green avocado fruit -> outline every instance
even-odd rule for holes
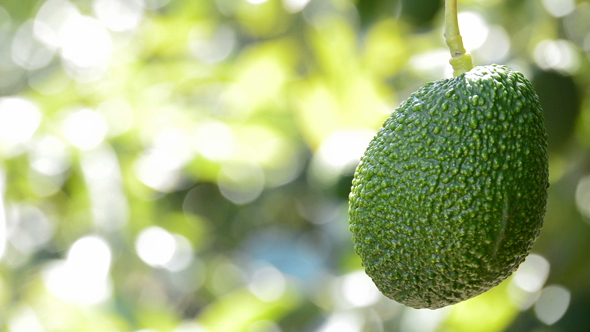
[[[504,66],[490,65],[476,67],[456,77],[428,83],[411,95],[387,120],[370,143],[356,170],[349,199],[350,229],[353,235],[354,248],[361,258],[367,273],[385,296],[411,307],[436,309],[477,296],[502,282],[524,261],[540,231],[546,209],[548,179],[547,136],[544,126],[543,114],[538,97],[531,84],[522,74]]]

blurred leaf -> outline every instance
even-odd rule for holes
[[[240,289],[216,300],[199,315],[196,321],[212,332],[217,332],[236,331],[234,332],[248,331],[249,326],[257,321],[262,320],[277,321],[296,306],[300,300],[297,295],[292,289],[287,288],[287,292],[275,302],[266,302],[261,300],[249,291],[245,289]]]
[[[508,297],[508,291],[509,279],[498,286],[481,295],[453,306],[451,314],[443,324],[443,331],[451,331],[455,332],[472,331],[476,325],[479,332],[501,332],[507,327],[518,314],[518,310]]]
[[[317,71],[304,81],[298,83],[294,88],[294,92],[291,96],[298,110],[301,130],[310,145],[315,148],[328,136],[338,130],[345,128],[378,128],[391,111],[388,105],[395,103],[395,96],[388,90],[381,87],[379,82],[373,81],[361,68],[354,34],[349,24],[342,17],[326,17],[319,25],[322,29],[309,31],[309,38],[318,61]]]
[[[45,329],[49,331],[53,330],[66,332],[85,331],[93,332],[116,331],[129,331],[130,327],[122,318],[113,312],[96,310],[94,306],[81,306],[60,300],[47,293],[39,281],[35,281],[34,287],[33,285],[27,294],[28,300],[24,302],[29,304],[32,309],[34,310],[39,321]],[[13,310],[19,310],[16,306]]]
[[[168,230],[174,233],[182,234],[184,236],[190,241],[196,251],[200,251],[208,245],[210,241],[210,232],[208,224],[202,217],[189,213],[174,212],[169,214],[164,217],[161,224]]]
[[[537,92],[544,112],[545,123],[548,134],[549,149],[556,151],[562,151],[566,149],[568,141],[573,133],[574,126],[580,110],[580,99],[576,84],[571,76],[567,76],[555,71],[536,70],[532,80],[533,85]]]
[[[308,39],[318,63],[317,71],[325,76],[338,93],[345,94],[344,87],[349,82],[355,79],[359,72],[360,68],[358,60],[358,52],[355,33],[352,27],[346,19],[341,16],[333,15],[321,17],[315,26],[316,28],[309,28],[307,32],[307,39]]]
[[[38,6],[39,0],[21,0],[19,1],[2,1],[0,4],[0,8],[4,8],[10,15],[12,19],[16,21],[15,23],[19,23],[24,21],[34,14],[34,9]]]
[[[357,0],[356,4],[361,20],[361,21],[364,26],[369,25],[382,19],[393,16],[398,14],[401,3],[399,0]]]
[[[274,111],[278,111],[276,103],[280,102],[283,87],[286,82],[293,78],[295,65],[298,60],[299,48],[291,39],[281,39],[268,42],[260,43],[255,46],[245,49],[233,65],[232,75],[234,84],[225,92],[233,97],[228,103],[230,115],[240,118],[249,116],[253,110],[260,110],[266,107],[272,107]]]
[[[580,114],[576,122],[575,134],[577,138],[578,143],[586,149],[590,148],[590,98],[586,96],[582,105]]]
[[[409,50],[404,38],[406,34],[401,26],[392,19],[387,19],[379,22],[373,25],[369,31],[366,38],[364,59],[366,68],[373,74],[379,78],[386,77],[395,74],[405,66],[409,56]]]
[[[401,15],[411,24],[420,29],[426,29],[431,28],[435,16],[443,6],[444,0],[401,0]]]
[[[284,11],[280,0],[268,0],[260,3],[251,3],[247,1],[234,1],[237,21],[242,24],[246,33],[258,37],[269,37],[278,35],[284,32],[289,26],[291,16]]]
[[[148,303],[142,303],[140,304],[136,304],[135,312],[135,316],[138,322],[139,327],[153,329],[162,332],[172,332],[180,324],[180,320],[169,306],[159,306],[151,305]]]

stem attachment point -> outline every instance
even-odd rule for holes
[[[462,38],[459,31],[457,12],[457,0],[445,0],[445,37],[446,43],[449,48],[452,57],[449,61],[454,70],[453,75],[456,77],[472,69],[473,67],[473,62],[470,54],[467,54],[464,48]]]

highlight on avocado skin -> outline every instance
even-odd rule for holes
[[[547,137],[538,97],[531,84],[522,74],[504,66],[490,65],[476,67],[456,77],[428,83],[410,96],[386,121],[369,145],[356,170],[349,199],[350,229],[353,235],[354,248],[361,258],[366,271],[384,295],[410,307],[436,309],[477,296],[502,282],[523,262],[540,231],[546,208],[548,181]]]

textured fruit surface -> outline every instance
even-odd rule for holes
[[[541,228],[546,207],[548,181],[547,136],[544,127],[542,110],[532,85],[523,75],[504,66],[492,65],[476,67],[460,76],[428,83],[410,96],[387,120],[369,145],[356,171],[349,200],[350,227],[356,252],[360,255],[367,273],[385,296],[415,308],[438,308],[465,300],[480,294],[495,286],[508,277],[526,257]]]

